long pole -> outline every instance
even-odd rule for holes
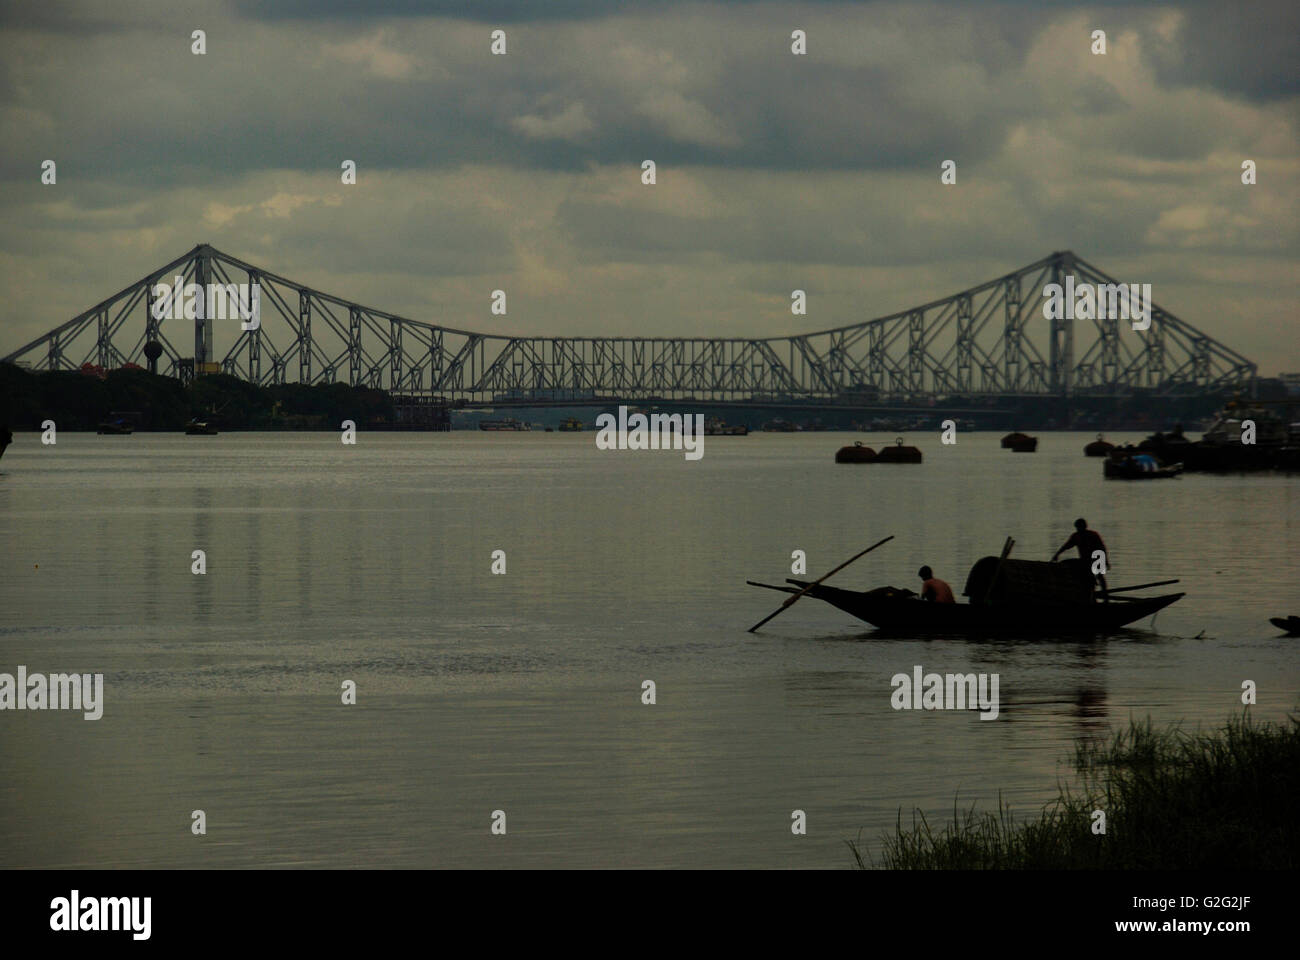
[[[1111,594],[1152,587],[1174,584],[1180,582],[1176,578],[1171,580],[1159,581],[1117,588],[1112,588],[1102,591],[1098,591],[1098,593]]]
[[[783,602],[782,606],[750,628],[748,632],[754,632],[760,627],[781,613],[813,588],[866,554],[894,538],[894,535],[890,535],[862,551],[838,566],[822,577],[802,589]]]

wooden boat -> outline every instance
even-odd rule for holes
[[[805,595],[825,601],[857,618],[882,629],[922,632],[1016,632],[1083,633],[1113,631],[1151,615],[1180,599],[1185,594],[1179,593],[1124,602],[1094,603],[1069,608],[1045,605],[984,606],[969,603],[941,604],[921,600],[914,595],[894,592],[883,594],[878,591],[857,592],[818,584]],[[807,582],[790,579],[790,583],[805,587]],[[793,587],[786,592],[799,592]]]
[[[877,453],[871,448],[863,445],[861,441],[856,441],[853,445],[840,448],[835,455],[835,463],[871,463],[877,459]]]
[[[1003,559],[988,555],[972,566],[963,595],[971,598],[970,602],[946,604],[923,601],[911,591],[887,586],[867,591],[854,591],[788,578],[789,587],[755,583],[750,584],[793,594],[809,587],[805,596],[820,599],[880,629],[924,633],[1033,633],[1053,635],[1110,632],[1152,615],[1183,597],[1183,593],[1135,598],[1121,596],[1122,591],[1134,588],[1116,588],[1109,591],[1110,603],[1094,598],[1088,566],[1076,558],[1057,563]]]
[[[1270,618],[1271,624],[1289,634],[1296,635],[1300,635],[1300,616],[1291,616],[1284,618],[1280,617]]]
[[[1028,435],[1020,432],[1014,432],[1004,436],[1001,440],[1001,447],[1004,449],[1014,449],[1015,444],[1035,439]]]
[[[1096,439],[1085,446],[1084,451],[1085,456],[1092,457],[1104,457],[1114,450],[1116,445],[1104,439],[1103,435],[1099,433]]]
[[[875,462],[882,463],[922,463],[922,452],[917,447],[905,445],[902,437],[897,437],[894,446],[883,447],[876,455]]]
[[[1125,452],[1114,452],[1103,462],[1103,476],[1108,479],[1138,480],[1174,478],[1183,471],[1183,465],[1179,463],[1166,465],[1162,464],[1150,454],[1142,452],[1132,454]]]

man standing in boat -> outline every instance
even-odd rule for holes
[[[955,604],[955,598],[950,586],[944,581],[933,576],[931,568],[927,565],[920,568],[918,575],[923,582],[921,595],[921,599],[939,603]]]
[[[1109,555],[1103,540],[1098,533],[1089,529],[1085,518],[1078,518],[1074,524],[1076,531],[1052,557],[1053,563],[1064,552],[1073,546],[1077,548],[1080,558],[1089,570],[1093,569],[1094,553],[1101,552],[1102,572],[1096,573],[1096,582],[1100,585],[1104,601],[1108,602],[1108,596],[1104,593],[1108,589],[1104,572],[1109,569]]]

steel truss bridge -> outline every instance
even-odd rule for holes
[[[343,383],[380,388],[402,396],[437,396],[468,403],[515,402],[543,404],[602,399],[843,403],[914,402],[932,397],[1128,396],[1139,390],[1176,397],[1245,386],[1255,378],[1257,365],[1153,303],[1149,330],[1135,331],[1130,320],[1044,320],[1044,286],[1073,275],[1076,283],[1111,284],[1119,282],[1066,250],[957,294],[893,314],[824,331],[772,338],[524,337],[478,333],[400,317],[297,283],[202,244],[2,359],[40,370],[76,370],[89,363],[107,370],[156,359],[157,372],[179,377],[221,371],[259,385]],[[186,284],[259,284],[261,293],[260,328],[244,332],[238,319],[153,319],[154,285],[171,284],[179,274]],[[223,355],[214,350],[215,332],[232,343]]]

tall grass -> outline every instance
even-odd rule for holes
[[[1080,741],[1072,763],[1080,778],[1075,791],[1064,785],[1059,796],[1044,808],[1037,819],[1018,822],[1000,795],[997,813],[954,809],[952,820],[935,829],[921,811],[913,811],[910,825],[904,825],[901,808],[893,834],[884,835],[883,867],[889,869],[1295,869],[1300,863],[1300,718],[1292,716],[1284,724],[1253,724],[1247,714],[1211,731],[1188,733],[1176,726],[1155,730],[1149,718],[1114,734],[1109,742]],[[858,868],[877,866],[858,843],[848,843]],[[1106,833],[1093,834],[1093,810],[1105,811]]]

